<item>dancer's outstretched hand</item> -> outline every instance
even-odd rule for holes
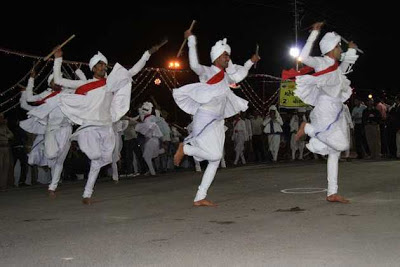
[[[255,54],[251,57],[251,61],[254,63],[258,62],[261,58],[260,59],[259,55]]]
[[[315,23],[311,26],[312,30],[317,30],[319,31],[322,27],[324,24],[324,22],[317,22]]]
[[[358,46],[352,41],[351,40],[348,44],[348,48],[352,48],[356,49]]]

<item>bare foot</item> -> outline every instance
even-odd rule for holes
[[[174,156],[174,164],[175,166],[179,166],[184,156],[183,145],[182,141],[180,144],[179,142],[179,146]]]
[[[54,190],[48,190],[48,194],[49,198],[54,199],[56,198],[56,194]]]
[[[204,199],[203,200],[197,201],[196,200],[193,204],[193,206],[203,206],[214,207],[218,206],[218,205],[208,200]]]
[[[295,141],[299,141],[301,137],[303,137],[305,134],[305,130],[306,122],[302,122],[295,136]]]
[[[341,196],[337,194],[333,194],[329,196],[326,199],[327,201],[332,202],[338,202],[346,204],[350,203],[350,201]]]
[[[91,198],[83,198],[82,201],[83,204],[87,205],[91,205],[92,203]]]

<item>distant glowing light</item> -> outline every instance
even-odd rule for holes
[[[290,49],[289,53],[292,57],[296,58],[299,57],[300,53],[300,50],[296,47],[294,47]]]
[[[161,80],[158,78],[154,80],[154,82],[156,85],[160,85],[161,84]]]
[[[370,93],[368,96],[369,99],[372,99],[373,97],[372,93],[371,95]]]
[[[181,65],[179,61],[170,61],[168,65],[169,68],[172,69],[178,69],[182,66]]]

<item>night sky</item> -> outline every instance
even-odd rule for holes
[[[278,1],[245,0],[241,1],[188,1],[183,4],[165,3],[140,5],[133,1],[129,5],[110,1],[106,5],[81,8],[82,2],[60,2],[50,6],[16,4],[9,9],[13,17],[1,16],[1,47],[36,55],[45,56],[57,45],[73,34],[77,35],[64,49],[64,59],[87,62],[97,51],[101,51],[111,62],[118,62],[124,65],[131,66],[140,58],[143,52],[166,36],[169,40],[168,44],[150,58],[146,67],[166,67],[169,60],[174,58],[182,42],[184,30],[188,28],[192,20],[196,18],[197,22],[193,31],[197,37],[200,62],[205,65],[210,65],[209,51],[212,45],[218,40],[226,37],[232,49],[232,61],[242,65],[254,52],[257,42],[260,46],[261,59],[256,70],[252,69],[250,73],[263,73],[279,77],[283,69],[294,68],[294,62],[288,53],[289,49],[295,42],[293,7],[293,1]],[[395,7],[388,1],[379,1],[369,4],[363,1],[298,1],[299,17],[298,43],[301,48],[308,36],[308,26],[317,21],[325,20],[327,24],[323,29],[321,36],[327,31],[335,31],[349,40],[354,40],[365,53],[359,59],[349,77],[358,94],[364,96],[371,92],[377,95],[381,95],[383,90],[390,95],[398,92],[398,85],[391,79],[395,70],[390,66],[394,59],[396,24]],[[1,82],[1,91],[6,90],[22,77],[29,70],[33,60],[0,53],[3,75]],[[187,45],[181,59],[185,69],[188,68]],[[312,55],[319,55],[317,43]],[[168,90],[164,90],[166,98],[170,97]],[[259,90],[259,86],[255,83],[255,90]],[[83,69],[89,77],[89,70]],[[9,96],[2,96],[2,102]],[[163,93],[158,92],[158,97],[162,97]],[[378,14],[384,18],[377,19]]]

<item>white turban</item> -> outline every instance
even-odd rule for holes
[[[231,49],[229,45],[227,44],[227,40],[225,37],[223,40],[217,41],[215,45],[212,48],[210,53],[211,59],[212,63],[213,62],[226,51],[230,56],[231,52]]]
[[[321,53],[324,55],[334,49],[339,42],[340,44],[341,38],[341,37],[334,32],[327,32],[321,40],[319,44],[320,46]]]
[[[91,58],[89,62],[89,67],[91,71],[95,65],[100,61],[104,62],[104,63],[108,64],[108,60],[107,59],[101,52],[99,52]]]
[[[141,108],[145,115],[150,114],[151,114],[153,106],[154,105],[150,102],[144,102]]]
[[[269,111],[274,110],[275,111],[275,115],[277,119],[281,118],[280,114],[276,106],[275,105],[271,105],[269,108]]]

